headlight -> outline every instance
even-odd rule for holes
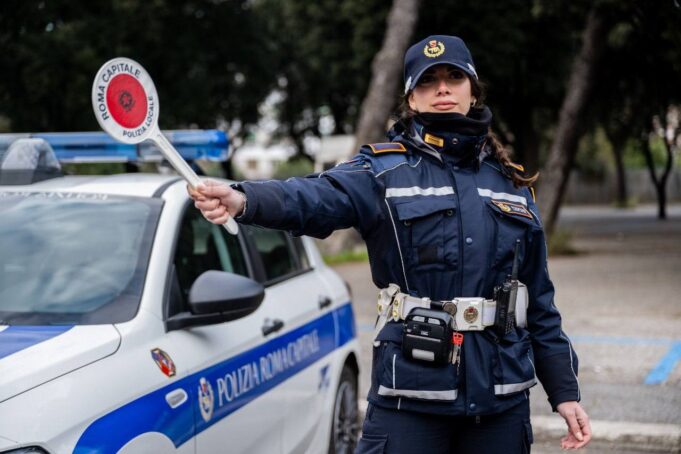
[[[29,447],[24,447],[7,451],[2,451],[2,454],[50,454],[45,450],[38,446],[27,446]]]

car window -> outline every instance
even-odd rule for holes
[[[244,276],[249,276],[243,252],[237,236],[228,234],[224,228],[206,221],[197,209],[188,208],[182,221],[174,261],[180,288],[186,302],[192,283],[204,272],[210,270],[226,271]]]
[[[311,268],[307,253],[300,237],[293,237],[286,231],[272,230],[256,226],[246,225],[242,227],[250,238],[260,258],[264,275],[264,283],[271,284],[285,278],[294,276]]]
[[[301,238],[295,237],[292,239],[298,258],[300,266],[303,270],[307,270],[307,269],[311,268],[307,254]]]
[[[94,324],[124,322],[134,317],[141,297],[154,232],[163,201],[155,199],[79,193],[55,192],[0,192],[0,316],[0,322],[16,324]]]
[[[265,278],[267,282],[272,281],[292,273],[303,270],[296,256],[297,252],[293,250],[288,234],[283,231],[273,230],[257,227],[251,227],[247,229],[258,253],[260,254],[265,274]]]

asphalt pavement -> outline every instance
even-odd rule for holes
[[[579,378],[583,405],[591,417],[594,433],[594,442],[583,453],[608,453],[681,452],[681,204],[668,207],[668,220],[657,220],[654,205],[625,210],[602,206],[567,207],[562,210],[559,226],[572,232],[577,255],[549,257],[549,270],[556,289],[556,303],[563,317],[563,327],[572,340],[580,360]],[[363,357],[360,381],[360,405],[364,407],[369,385],[371,345],[377,290],[371,281],[368,263],[353,263],[335,266],[336,270],[350,283]],[[552,413],[541,385],[531,390],[531,397],[535,442],[533,454],[559,452],[559,437],[565,432],[562,418]]]

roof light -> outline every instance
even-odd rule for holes
[[[14,134],[0,134],[0,157],[2,153],[3,144],[11,143],[18,137],[30,137],[43,139],[51,145],[58,161],[65,163],[142,162],[158,162],[163,160],[161,153],[151,144],[130,145],[117,142],[104,132],[75,132],[73,133],[36,133],[20,135]],[[163,131],[167,138],[175,147],[183,158],[189,161],[198,160],[225,161],[229,159],[229,142],[225,132],[217,130],[173,130],[175,131]]]
[[[60,164],[52,148],[44,139],[36,138],[21,138],[14,141],[0,157],[0,184],[11,185],[19,185],[28,184],[56,177],[62,176]]]

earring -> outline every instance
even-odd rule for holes
[[[471,104],[470,103],[471,107],[475,106],[475,105],[477,101],[475,98],[473,98]]]

